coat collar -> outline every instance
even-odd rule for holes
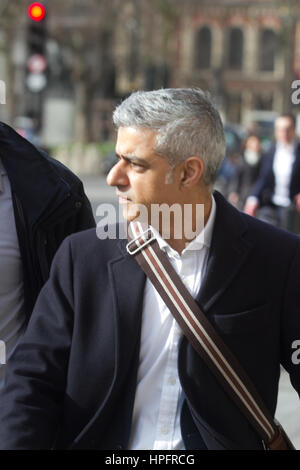
[[[28,218],[28,221],[31,226],[41,217],[46,208],[51,204],[58,204],[67,197],[70,190],[69,184],[63,180],[55,168],[50,162],[49,157],[44,154],[10,127],[4,123],[0,123],[0,157],[8,175],[12,190],[18,197]]]
[[[217,205],[217,212],[206,272],[198,295],[196,299],[204,311],[208,311],[221,295],[229,286],[243,264],[248,254],[251,244],[244,236],[247,230],[246,218],[237,210],[226,201],[221,194],[215,191],[214,195]]]
[[[202,282],[201,287],[196,299],[204,311],[208,311],[221,295],[228,287],[247,257],[251,244],[244,236],[248,228],[245,217],[237,210],[233,206],[229,204],[219,192],[215,191],[214,196],[216,203],[216,214],[206,273]],[[126,250],[127,239],[119,241],[119,248],[127,260],[130,256]],[[136,262],[136,269],[132,274],[131,282],[134,286],[136,274],[141,270]],[[117,295],[121,296],[121,290]]]
[[[275,160],[274,159],[277,148],[277,145],[274,141],[270,148],[266,153],[266,156],[269,156],[270,160],[271,161]],[[297,140],[295,140],[294,143],[294,152],[296,157],[296,161],[300,159],[300,142]]]

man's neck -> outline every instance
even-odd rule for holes
[[[199,200],[198,204],[203,204],[204,208],[203,219],[205,220],[201,221],[197,220],[198,213],[196,204],[192,204],[192,231],[195,237],[191,238],[188,238],[184,236],[186,232],[185,228],[182,223],[182,231],[183,237],[179,239],[171,234],[170,239],[167,240],[168,244],[175,250],[180,254],[186,247],[188,243],[192,242],[193,238],[194,240],[204,228],[208,220],[209,216],[211,212],[212,204],[212,197],[210,194],[205,200],[201,202]]]
[[[294,138],[293,140],[284,142],[277,142],[277,147],[285,148],[289,149],[290,148],[294,148],[296,145],[296,141]]]

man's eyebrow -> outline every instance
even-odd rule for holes
[[[146,166],[149,166],[149,164],[146,160],[139,157],[134,154],[125,154],[119,155],[116,151],[116,157],[118,158],[122,158],[128,161],[135,163],[139,163]]]

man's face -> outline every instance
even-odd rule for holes
[[[151,204],[160,204],[165,203],[171,205],[174,203],[180,203],[181,194],[178,173],[175,168],[171,182],[169,180],[171,167],[166,159],[155,154],[155,145],[157,133],[149,129],[128,127],[120,127],[118,133],[116,147],[116,154],[119,160],[110,171],[107,177],[107,183],[111,186],[116,186],[119,201],[122,205],[124,218],[131,222],[137,215],[136,205],[141,204],[145,206],[150,214]]]
[[[260,151],[260,142],[258,138],[254,136],[252,136],[248,138],[246,144],[246,148],[255,152],[259,153]]]
[[[277,142],[281,143],[286,145],[290,143],[294,140],[296,136],[295,129],[292,119],[288,117],[280,117],[276,119],[275,124],[275,138]]]

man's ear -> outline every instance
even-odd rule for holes
[[[195,185],[199,183],[203,175],[204,169],[204,165],[202,160],[198,157],[190,157],[184,161],[182,166],[180,175],[181,179],[181,185],[186,188],[190,188]]]

